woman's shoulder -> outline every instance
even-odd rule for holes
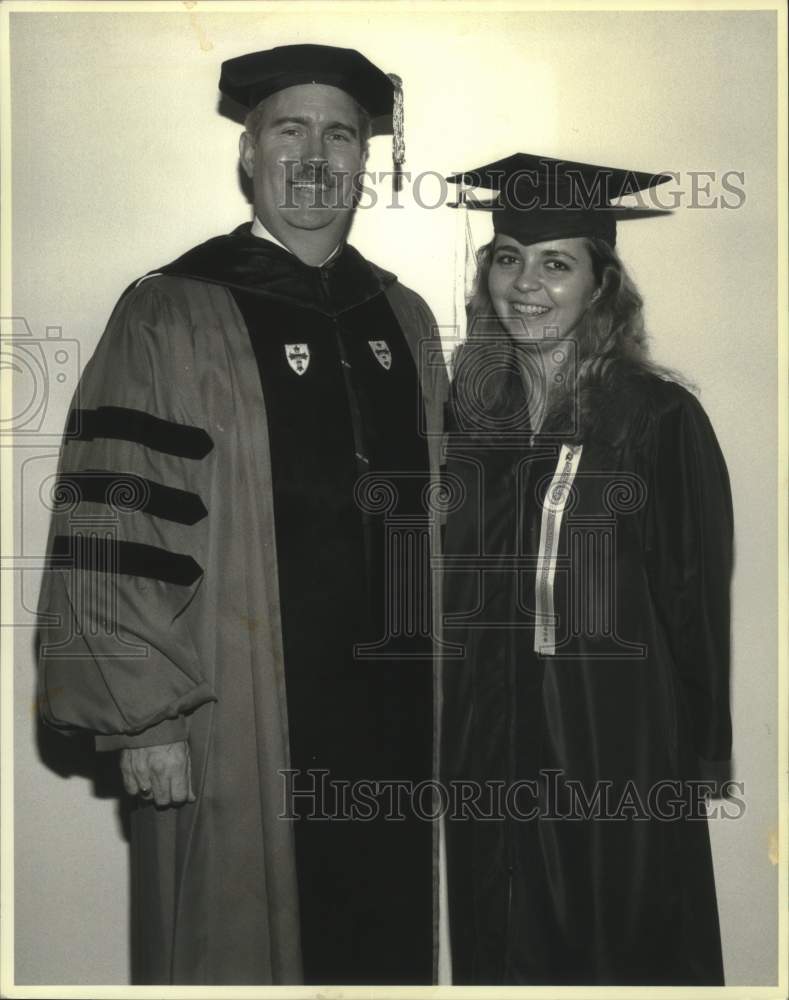
[[[609,374],[605,392],[600,400],[597,427],[599,437],[611,444],[621,446],[627,443],[638,445],[643,444],[656,433],[657,429],[668,415],[688,413],[693,417],[704,412],[692,390],[672,373],[630,364],[619,364]]]
[[[664,374],[646,370],[641,377],[640,381],[643,393],[643,405],[657,418],[674,411],[695,410],[701,407],[696,395],[689,385],[685,384],[675,375],[668,373]]]

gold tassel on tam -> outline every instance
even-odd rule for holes
[[[402,79],[397,74],[389,73],[388,76],[394,86],[394,95],[392,116],[393,138],[393,156],[394,168],[393,185],[396,192],[400,191],[402,187],[402,167],[405,161],[404,118],[404,110],[403,87]]]

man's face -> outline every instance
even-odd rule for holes
[[[355,101],[344,91],[328,85],[306,84],[291,87],[278,92],[265,100],[257,137],[243,132],[240,149],[242,165],[253,182],[255,211],[262,223],[275,235],[286,233],[288,229],[317,230],[347,222],[354,203],[354,179],[364,166],[366,150],[361,141],[359,115]]]

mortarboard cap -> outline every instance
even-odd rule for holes
[[[612,204],[616,200],[671,180],[670,176],[589,164],[530,154],[517,153],[502,160],[447,178],[448,182],[495,190],[498,196],[492,201],[465,200],[467,208],[492,211],[495,232],[509,235],[525,245],[549,240],[584,236],[602,238],[614,247],[616,239],[616,221],[657,214],[654,210],[630,209]]]
[[[393,132],[393,156],[398,174],[405,157],[403,125],[402,80],[394,74],[386,74],[356,50],[324,45],[300,44],[277,47],[236,57],[222,62],[219,86],[220,92],[250,110],[266,98],[289,87],[312,83],[333,86],[349,94],[373,118],[392,116],[392,128],[383,130]]]

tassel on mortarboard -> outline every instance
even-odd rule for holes
[[[395,74],[389,72],[388,76],[394,87],[392,118],[393,140],[393,161],[394,165],[393,186],[395,191],[399,192],[402,187],[402,167],[405,161],[404,116],[403,84],[401,78]]]
[[[458,192],[458,202],[452,206],[458,209],[456,220],[453,303],[453,312],[456,344],[462,343],[468,335],[467,322],[467,307],[472,296],[476,271],[476,250],[469,216],[467,198],[468,187],[461,181]]]

